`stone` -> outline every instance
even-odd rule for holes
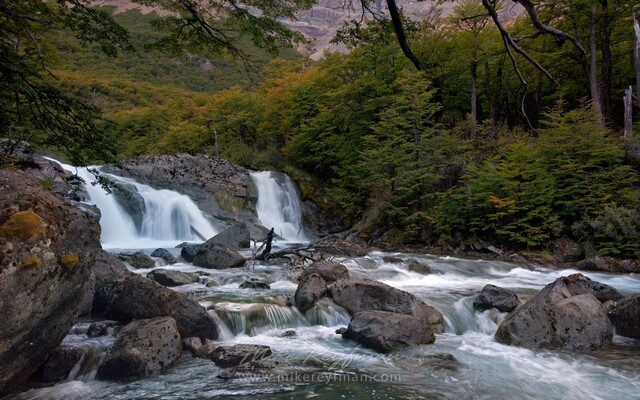
[[[103,252],[95,263],[94,270],[96,278],[96,292],[91,315],[114,319],[121,322],[129,322],[135,319],[145,319],[163,316],[169,316],[175,319],[181,336],[186,337],[196,336],[201,338],[218,339],[218,325],[214,318],[208,314],[207,310],[194,300],[181,293],[176,292],[142,276],[127,270],[124,264],[108,253]]]
[[[59,345],[70,330],[79,313],[83,297],[90,290],[92,266],[101,250],[99,239],[100,230],[98,218],[93,214],[84,212],[70,205],[43,188],[41,183],[24,172],[0,169],[0,321],[0,397],[18,387],[38,369]],[[76,263],[62,262],[75,255]]]
[[[47,360],[43,366],[42,372],[40,380],[45,383],[56,383],[66,380],[76,364],[82,360],[84,356],[84,351],[82,348],[70,346],[62,345],[55,350]]]
[[[102,322],[93,322],[89,327],[87,331],[87,336],[92,338],[95,337],[104,336],[108,334],[108,326],[106,323]]]
[[[535,296],[507,316],[499,326],[495,336],[497,341],[504,344],[533,348],[554,348],[575,349],[596,348],[609,344],[613,336],[613,329],[601,303],[592,293],[575,284],[575,281],[582,281],[584,277],[578,274],[559,278],[545,287]]]
[[[344,307],[353,315],[362,311],[386,311],[410,315],[430,326],[435,333],[440,333],[444,331],[444,322],[442,314],[413,295],[409,293],[374,280],[349,278],[339,280],[328,287],[329,295],[337,305]]]
[[[241,364],[260,360],[271,355],[272,352],[269,346],[244,344],[237,344],[239,345],[227,346],[220,346],[212,354],[211,358],[216,365],[222,368],[234,367]]]
[[[245,258],[234,250],[220,245],[214,245],[205,249],[200,249],[193,258],[193,264],[200,267],[204,268],[219,269],[236,268],[244,266],[245,262]]]
[[[196,273],[188,273],[176,270],[170,270],[159,268],[154,270],[153,270],[147,274],[147,278],[151,279],[160,284],[167,287],[174,287],[199,282],[199,275]]]
[[[429,325],[409,315],[383,311],[364,311],[355,314],[352,319],[347,328],[342,334],[342,338],[355,340],[362,345],[383,353],[387,353],[395,350],[412,346],[427,344],[435,342],[435,336]]]
[[[249,230],[246,224],[242,222],[234,224],[228,228],[211,238],[201,245],[201,248],[208,248],[214,245],[222,245],[234,249],[242,249],[249,248],[251,239]]]
[[[148,377],[170,369],[178,359],[181,353],[181,339],[175,320],[170,317],[158,317],[153,319],[139,320],[130,323],[121,329],[118,333],[108,356],[103,363],[99,366],[97,374],[100,379],[117,380]]]
[[[415,260],[411,260],[408,265],[408,267],[407,267],[409,271],[421,274],[427,275],[433,273],[432,269],[429,265],[421,263]]]
[[[139,251],[134,253],[122,253],[118,255],[119,259],[128,263],[132,268],[139,269],[148,269],[153,268],[157,265],[154,260],[143,252]]]
[[[480,294],[476,296],[473,303],[474,309],[481,311],[487,310],[493,308],[495,308],[502,312],[510,312],[517,308],[520,302],[516,294],[509,290],[489,284],[484,286]]]
[[[194,356],[196,352],[201,348],[203,344],[201,339],[197,337],[190,337],[188,338],[184,338],[182,342],[183,348],[184,349],[190,351]]]
[[[217,348],[217,347],[214,343],[214,342],[209,339],[205,339],[201,347],[196,351],[194,355],[199,358],[210,359],[211,359],[214,352]]]
[[[609,301],[617,301],[622,299],[625,297],[614,288],[608,285],[599,282],[593,281],[589,278],[580,274],[575,274],[569,277],[572,279],[566,279],[565,283],[573,295],[588,293],[592,294],[602,303]]]
[[[383,256],[383,262],[391,264],[400,264],[404,261],[401,258],[393,256]]]
[[[319,299],[327,292],[327,283],[319,274],[313,273],[314,274],[306,275],[300,282],[294,296],[294,300],[296,305],[300,311],[305,311],[311,307]]]
[[[270,289],[270,285],[266,282],[262,280],[256,279],[258,278],[249,278],[240,284],[239,288],[244,289]]]
[[[624,299],[618,302],[613,310],[608,314],[613,324],[618,335],[638,339],[640,339],[640,295],[636,295]]]
[[[150,255],[151,257],[155,257],[163,259],[163,260],[169,264],[175,264],[177,261],[175,257],[169,250],[162,248],[158,248],[153,251]]]
[[[347,267],[341,264],[331,261],[316,261],[303,270],[298,279],[301,282],[305,277],[315,273],[322,277],[327,284],[329,284],[341,279],[349,278],[349,273]]]
[[[558,238],[551,241],[550,246],[550,250],[555,259],[559,261],[564,263],[569,262],[575,262],[580,260],[583,256],[583,252],[578,243],[571,239],[565,236]]]
[[[591,258],[587,259],[581,261],[576,264],[576,269],[583,270],[599,271],[618,272],[624,272],[622,262],[611,257],[605,256],[596,256]]]

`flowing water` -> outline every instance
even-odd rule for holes
[[[176,288],[191,295],[204,306],[215,311],[223,323],[219,344],[251,343],[269,345],[282,366],[274,370],[230,380],[216,378],[220,370],[211,361],[186,357],[178,366],[164,374],[138,381],[119,383],[96,380],[89,372],[77,373],[66,382],[46,388],[32,389],[17,396],[22,399],[241,399],[258,397],[264,399],[571,399],[640,399],[640,342],[615,336],[613,346],[595,351],[572,352],[525,349],[498,344],[493,337],[499,323],[507,315],[493,310],[478,312],[472,308],[473,298],[485,284],[491,284],[512,289],[525,300],[558,277],[577,272],[570,270],[557,271],[531,265],[415,254],[373,252],[362,258],[335,259],[347,265],[351,276],[375,279],[414,294],[443,312],[446,322],[446,332],[437,336],[436,343],[383,355],[361,347],[335,333],[336,328],[348,325],[349,317],[344,310],[322,303],[304,313],[287,305],[287,298],[295,293],[296,285],[290,278],[288,270],[282,266],[258,263],[236,270],[205,270],[187,263],[179,263],[163,268],[207,272],[201,282]],[[632,274],[585,273],[590,278],[611,285],[626,294],[640,294],[640,278]],[[97,342],[83,335],[84,325],[80,325],[64,340],[89,346],[98,360],[109,339]],[[238,289],[239,284],[250,277],[270,282],[270,290]],[[408,266],[413,259],[431,266],[432,274],[423,275],[409,271]],[[399,258],[402,262],[390,263],[384,261],[385,255]],[[135,270],[143,275],[150,270]]]

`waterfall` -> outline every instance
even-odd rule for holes
[[[256,206],[258,217],[263,226],[270,228],[274,228],[276,234],[290,242],[307,242],[309,240],[305,234],[302,224],[302,214],[300,200],[298,196],[296,186],[286,174],[279,173],[271,171],[260,171],[258,172],[251,172],[251,176],[258,190],[258,200]]]
[[[96,179],[86,168],[77,168],[62,164],[64,169],[77,173],[86,182],[85,187],[88,197],[88,202],[96,205],[101,210],[101,240],[104,248],[139,248],[172,247],[181,242],[206,240],[218,233],[196,205],[189,197],[170,190],[157,190],[147,185],[141,184],[132,179],[106,174],[101,174],[114,182],[119,190],[126,187],[126,195],[138,199],[137,212],[132,213],[132,207],[125,207],[116,194],[107,192],[99,185],[89,184]]]

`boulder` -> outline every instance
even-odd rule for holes
[[[640,273],[640,260],[638,259],[630,259],[628,260],[623,260],[622,262],[622,266],[624,271],[630,273]]]
[[[342,337],[346,339],[352,339],[365,346],[380,352],[385,353],[395,350],[411,346],[426,344],[435,342],[435,336],[429,325],[418,319],[409,315],[383,311],[364,311],[355,314],[352,319]]]
[[[573,274],[570,278],[565,280],[565,283],[573,295],[576,295],[586,293],[591,293],[602,303],[609,301],[617,301],[622,299],[625,297],[614,288],[608,285],[595,281],[593,281],[589,278],[580,274]]]
[[[190,337],[188,338],[184,338],[182,342],[183,348],[184,349],[190,351],[194,356],[196,352],[201,348],[203,344],[201,339],[198,337]]]
[[[203,268],[220,269],[235,268],[244,266],[245,262],[245,258],[234,250],[220,245],[214,245],[204,249],[200,249],[193,258],[193,264]]]
[[[213,341],[209,339],[205,339],[201,346],[198,348],[194,354],[197,358],[211,359],[213,354],[217,347],[216,346]]]
[[[18,387],[43,364],[46,359],[59,345],[72,326],[78,315],[82,299],[90,285],[91,269],[100,250],[99,236],[100,228],[96,216],[77,209],[45,190],[41,183],[20,171],[0,170],[0,321],[0,396]]]
[[[401,264],[403,261],[403,259],[398,257],[392,256],[383,256],[383,262],[390,264]]]
[[[484,286],[480,294],[476,296],[473,303],[474,309],[482,311],[495,308],[502,312],[510,312],[517,308],[520,302],[516,294],[509,290],[489,284]]]
[[[301,273],[298,279],[300,282],[306,277],[312,274],[317,274],[324,279],[324,281],[328,284],[332,283],[340,279],[344,279],[349,278],[349,273],[347,267],[341,264],[331,261],[315,261]]]
[[[335,236],[327,236],[314,242],[313,247],[318,251],[325,254],[330,254],[339,256],[356,257],[365,257],[368,253],[366,249],[363,245],[345,240]]]
[[[235,223],[235,224],[221,232],[208,240],[199,247],[204,248],[208,248],[217,245],[222,245],[234,249],[240,249],[249,248],[251,239],[249,230],[244,222]]]
[[[87,283],[81,300],[80,301],[80,307],[79,311],[78,316],[83,316],[91,314],[91,310],[95,293],[95,276],[92,272]]]
[[[94,272],[96,276],[96,293],[93,306],[92,315],[115,319],[121,322],[129,322],[134,319],[145,319],[163,316],[169,316],[175,319],[181,336],[186,337],[196,336],[203,338],[218,339],[218,326],[215,320],[207,313],[206,309],[192,299],[181,293],[176,292],[144,277],[129,271],[123,263],[104,251],[95,263]]]
[[[64,345],[62,345],[55,350],[47,360],[43,366],[42,373],[40,377],[40,380],[45,383],[54,383],[66,380],[73,369],[83,358],[84,354],[84,350],[82,348]]]
[[[242,282],[239,286],[239,288],[244,289],[270,289],[270,286],[266,281],[260,280],[256,278],[250,278]]]
[[[127,262],[132,268],[139,269],[147,269],[154,268],[156,265],[154,260],[143,252],[139,251],[134,253],[124,253],[118,254],[118,258],[123,261]]]
[[[163,248],[159,248],[150,253],[151,257],[155,257],[160,258],[167,262],[169,264],[175,264],[177,261],[175,257],[169,250]]]
[[[582,275],[576,274],[571,276],[559,278],[547,286],[539,293],[507,316],[499,326],[495,335],[497,342],[512,345],[535,348],[559,348],[572,349],[595,348],[608,344],[613,336],[612,326],[600,301],[590,292],[586,291],[576,282],[584,280]]]
[[[565,236],[558,238],[551,241],[550,246],[550,250],[555,259],[560,262],[575,262],[581,259],[583,254],[582,250],[579,244],[573,240]]]
[[[147,377],[164,371],[172,367],[181,354],[181,340],[175,320],[170,317],[158,317],[153,319],[139,320],[130,323],[121,329],[118,334],[108,356],[98,369],[98,375],[101,379],[116,380]]]
[[[195,256],[198,252],[200,247],[199,246],[201,245],[197,245],[187,244],[186,245],[181,247],[181,254],[180,254],[183,259],[188,262],[193,262],[193,260]]]
[[[377,281],[351,278],[339,280],[329,286],[328,291],[330,296],[336,304],[345,308],[353,315],[362,311],[385,311],[411,315],[431,327],[434,332],[439,333],[444,332],[444,322],[442,314],[415,296],[409,293]]]
[[[158,269],[153,270],[147,274],[147,278],[151,279],[160,284],[167,287],[174,287],[199,282],[199,275],[196,273],[186,273],[181,271],[158,268]]]
[[[407,267],[409,271],[421,274],[427,275],[432,273],[433,271],[431,267],[429,265],[421,263],[415,260],[411,260],[408,265],[408,267]]]
[[[93,322],[89,327],[87,331],[87,336],[90,337],[95,337],[104,336],[108,334],[108,326],[106,323],[102,322]]]
[[[307,275],[302,279],[301,279],[294,296],[294,300],[296,305],[301,311],[305,311],[310,308],[313,304],[325,294],[327,290],[327,283],[319,274],[313,273],[314,274]]]
[[[636,295],[617,302],[615,309],[608,314],[615,328],[617,334],[622,336],[640,339],[640,295]]]
[[[614,272],[624,272],[622,262],[618,260],[611,257],[605,256],[596,256],[591,258],[587,259],[581,261],[576,264],[576,269],[583,270],[601,271]]]
[[[262,345],[238,344],[239,345],[227,346],[220,346],[212,353],[211,358],[216,365],[222,368],[227,368],[236,366],[245,363],[257,361],[269,356],[273,353],[272,352],[269,346]]]
[[[103,177],[111,183],[111,188],[113,195],[117,200],[118,203],[131,218],[138,229],[142,227],[145,211],[146,213],[146,205],[143,196],[139,193],[137,188],[134,184],[111,180],[107,177],[103,175]]]

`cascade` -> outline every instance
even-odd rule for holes
[[[213,236],[218,232],[189,197],[170,190],[158,190],[131,179],[108,174],[102,174],[116,183],[130,188],[136,196],[141,199],[141,218],[137,224],[131,214],[126,210],[113,193],[109,193],[99,185],[89,184],[96,179],[86,168],[77,168],[62,164],[65,169],[76,173],[86,182],[85,187],[89,202],[94,204],[101,210],[101,240],[105,248],[149,248],[165,246],[173,247],[175,244],[186,241],[203,241]],[[99,170],[100,167],[91,167]]]
[[[253,171],[251,176],[258,190],[258,200],[256,206],[258,217],[263,226],[270,228],[274,228],[275,233],[287,241],[301,243],[309,240],[304,231],[302,224],[302,216],[301,205],[296,186],[286,174],[279,173],[271,171]]]
[[[245,334],[252,336],[256,335],[261,332],[272,329],[277,329],[292,328],[309,325],[302,315],[293,308],[272,304],[248,303],[250,304],[226,303],[217,303],[215,312],[231,331],[234,335]]]

